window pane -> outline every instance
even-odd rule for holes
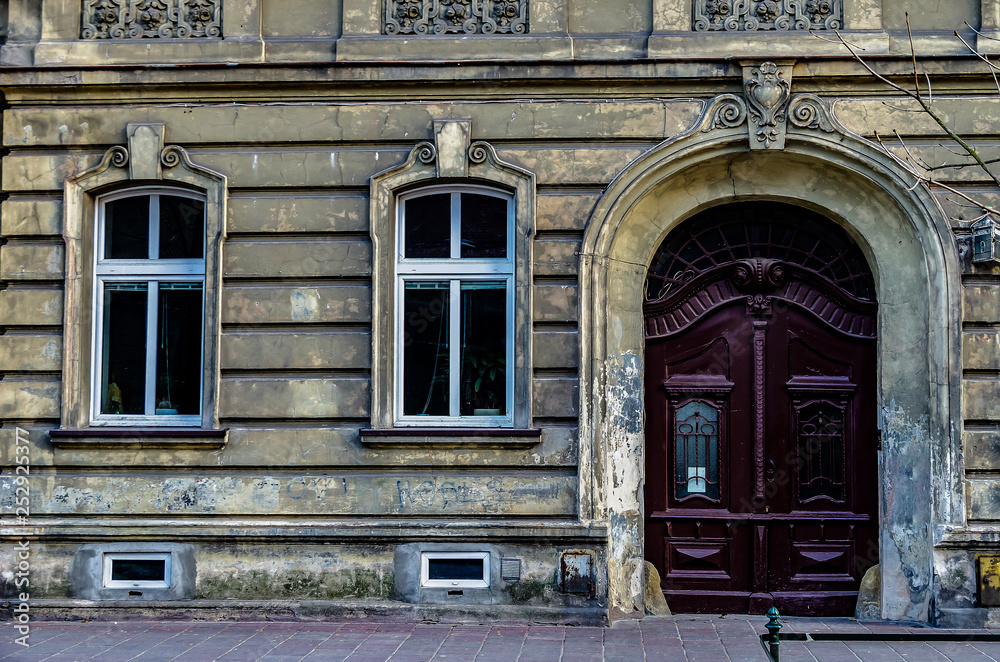
[[[506,349],[507,327],[505,282],[476,282],[461,283],[461,344],[462,359],[461,392],[462,398],[461,415],[506,415],[507,388],[506,369]]]
[[[184,197],[161,195],[159,199],[160,216],[159,257],[163,259],[199,259],[204,257],[204,202]]]
[[[508,200],[501,198],[476,194],[461,194],[461,258],[506,258],[507,238],[507,216]]]
[[[484,573],[484,560],[480,558],[429,558],[428,563],[428,572],[427,579],[432,580],[482,580]]]
[[[104,259],[147,259],[149,255],[149,196],[136,196],[107,202],[105,206],[105,244]]]
[[[404,364],[403,415],[424,415],[449,416],[449,285],[447,281],[436,282],[407,282],[404,287],[403,334],[403,360]]]
[[[719,410],[704,402],[692,401],[678,408],[675,415],[674,433],[676,475],[676,495],[678,499],[694,495],[702,495],[714,500],[719,498],[719,474],[718,455],[719,433]]]
[[[155,413],[159,415],[196,415],[200,413],[201,389],[202,329],[203,294],[201,283],[161,283],[159,287],[159,300],[157,342],[156,405]]]
[[[104,290],[104,323],[102,353],[103,361],[102,369],[101,414],[145,414],[145,407],[147,283],[106,283]]]
[[[114,559],[112,562],[111,581],[165,581],[166,575],[166,561],[162,559],[147,560],[143,559]]]
[[[404,258],[450,258],[450,194],[445,193],[416,197],[406,201],[404,210],[405,220]]]

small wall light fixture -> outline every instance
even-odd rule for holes
[[[971,225],[973,241],[973,263],[1000,265],[1000,225],[991,215],[987,215]]]

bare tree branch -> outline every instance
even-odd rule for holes
[[[874,70],[869,63],[860,56],[856,47],[849,43],[837,30],[833,32],[856,61],[860,64],[875,78],[914,101],[942,130],[970,156],[993,183],[1000,187],[1000,178],[991,171],[975,149],[953,130],[948,125],[940,114],[924,99],[919,87],[919,76],[912,44],[912,34],[908,28],[911,47],[911,58],[916,92],[898,84]],[[940,186],[943,184],[935,183]]]
[[[881,137],[875,132],[876,141],[885,154],[899,165],[915,179],[914,184],[907,189],[912,191],[922,183],[943,189],[955,195],[968,202],[973,206],[988,213],[1000,214],[1000,210],[984,203],[947,184],[937,181],[932,178],[917,171],[913,166],[887,147]],[[903,149],[908,153],[904,142]]]

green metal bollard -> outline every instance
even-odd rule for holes
[[[779,620],[779,612],[773,605],[768,611],[766,615],[769,619],[766,628],[769,634],[768,646],[770,655],[775,662],[779,662],[779,632],[782,626]]]

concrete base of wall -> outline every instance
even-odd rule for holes
[[[30,601],[30,612],[33,620],[65,621],[90,620],[186,620],[269,621],[332,621],[360,618],[370,618],[385,622],[413,622],[507,624],[568,624],[582,626],[599,626],[608,624],[606,610],[600,607],[550,607],[503,605],[447,605],[413,604],[391,601],[335,601],[313,600],[291,601],[205,600],[165,601],[97,601],[51,599]],[[0,620],[12,620],[15,603],[7,603],[0,613]]]
[[[968,629],[997,628],[997,618],[994,612],[1000,612],[1000,610],[981,608],[948,608],[936,610],[933,626],[941,628],[952,629]]]

